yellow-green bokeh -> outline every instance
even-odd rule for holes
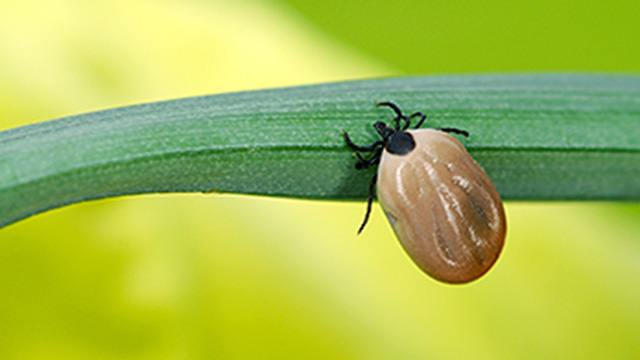
[[[178,358],[461,359],[639,358],[640,322],[640,206],[633,204],[507,204],[509,231],[505,253],[488,276],[470,286],[444,286],[424,276],[406,257],[377,207],[363,236],[354,236],[364,211],[364,203],[327,203],[225,195],[150,195],[89,202],[51,211],[0,230],[0,359],[174,359]],[[597,6],[575,1],[483,5],[479,2],[383,2],[379,4],[293,1],[131,1],[29,0],[20,2],[1,0],[0,5],[0,129],[108,107],[194,95],[395,74],[517,70],[640,70],[637,30],[628,26],[639,6],[631,2]]]

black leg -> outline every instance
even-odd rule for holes
[[[439,130],[445,132],[457,134],[467,137],[469,136],[469,133],[467,131],[455,128],[439,128],[436,130]]]
[[[398,123],[398,129],[397,127],[396,131],[404,130],[403,131],[409,128],[411,121],[409,117],[404,116],[402,117],[405,122],[403,127],[402,125],[402,130],[399,125]]]
[[[395,131],[400,131],[401,126],[400,124],[400,120],[405,118],[404,117],[404,116],[400,117],[397,117],[393,119],[395,125],[394,126]]]
[[[377,141],[370,146],[367,147],[359,146],[353,143],[348,135],[345,131],[341,130],[342,134],[344,135],[347,146],[357,151],[367,152],[371,152],[375,150],[376,148],[377,147],[382,145],[383,143],[381,140]]]
[[[369,160],[364,159],[359,153],[354,153],[355,155],[358,159],[360,163],[365,163]],[[356,167],[358,165],[357,163]]]
[[[393,103],[389,102],[374,102],[376,106],[387,106],[389,107],[396,113],[397,117],[403,117],[403,114],[399,107]]]
[[[370,184],[369,191],[368,199],[367,208],[364,220],[360,227],[358,231],[358,234],[360,234],[364,228],[368,221],[371,211],[374,193],[374,190],[377,179],[377,174],[375,174],[372,179]]]
[[[379,148],[376,152],[371,158],[367,160],[363,158],[360,154],[356,153],[356,155],[358,158],[360,162],[355,165],[356,169],[360,170],[361,169],[365,169],[370,167],[379,163],[383,148]]]
[[[414,129],[418,129],[422,125],[426,118],[426,116],[424,113],[420,112],[416,112],[409,117],[413,118],[419,116],[420,116],[420,119],[414,128]],[[407,126],[408,128],[408,123]],[[405,129],[406,131],[406,128]]]
[[[374,102],[376,106],[387,106],[391,108],[396,114],[396,118],[394,118],[395,125],[395,130],[398,131],[400,130],[400,120],[405,118],[405,122],[408,122],[408,119],[403,114],[399,107],[393,103],[389,102]]]

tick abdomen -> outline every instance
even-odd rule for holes
[[[474,161],[460,142],[442,131],[426,129],[406,131],[414,137],[416,145],[413,150],[403,155],[395,155],[387,151],[383,152],[378,172],[377,194],[378,198],[403,246],[417,265],[428,274],[439,280],[450,283],[465,283],[480,277],[490,269],[497,259],[503,246],[506,229],[503,206],[495,187],[481,167]]]

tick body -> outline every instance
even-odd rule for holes
[[[376,105],[391,107],[396,114],[394,127],[378,121],[374,126],[383,139],[366,148],[353,144],[345,132],[345,139],[350,147],[361,152],[374,152],[368,160],[358,155],[359,161],[355,168],[361,169],[379,164],[378,172],[371,183],[367,213],[359,232],[364,228],[370,212],[374,186],[383,209],[403,247],[417,265],[426,273],[436,279],[448,283],[465,283],[475,280],[487,272],[497,260],[503,247],[506,230],[506,224],[502,202],[494,185],[484,171],[471,157],[462,144],[447,132],[469,136],[465,131],[452,128],[432,129],[418,129],[426,117],[420,112],[407,117],[392,103],[385,102]],[[409,129],[411,118],[421,117],[415,128]]]

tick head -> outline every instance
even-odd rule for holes
[[[374,127],[379,134],[383,139],[384,142],[396,132],[395,129],[394,129],[385,123],[381,121],[377,121],[374,125]]]

